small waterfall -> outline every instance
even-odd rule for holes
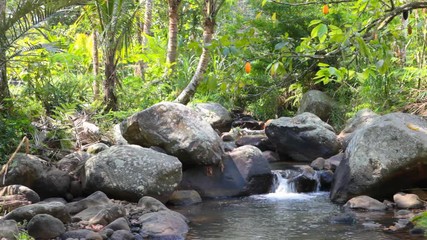
[[[317,171],[313,173],[309,174],[304,174],[306,173],[289,169],[287,170],[273,170],[272,172],[274,175],[274,180],[273,185],[271,191],[273,193],[283,193],[316,192],[320,191],[320,175]]]

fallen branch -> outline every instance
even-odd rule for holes
[[[2,185],[6,184],[5,183],[5,179],[7,174],[9,164],[11,163],[15,156],[18,152],[24,143],[26,144],[26,154],[30,153],[29,152],[29,141],[27,137],[25,135],[23,139],[22,139],[14,153],[13,153],[5,165],[4,164],[0,172],[0,175],[3,175],[3,180]]]

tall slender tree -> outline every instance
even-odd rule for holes
[[[6,67],[6,48],[5,43],[7,42],[5,38],[6,36],[2,34],[0,37],[0,107],[5,98],[10,98],[10,94],[7,80]],[[4,26],[6,22],[6,0],[0,0],[0,26]]]
[[[203,27],[203,50],[199,60],[197,68],[191,80],[187,86],[175,100],[175,101],[183,104],[187,104],[191,99],[194,95],[200,83],[203,79],[203,76],[207,68],[209,61],[209,47],[211,44],[215,30],[216,21],[215,20],[216,16],[218,13],[225,0],[204,0],[204,7],[203,12],[204,16]]]
[[[93,30],[92,35],[93,40],[92,53],[92,62],[94,79],[92,87],[93,89],[94,96],[94,100],[98,100],[99,98],[99,83],[98,79],[99,73],[99,59],[98,40],[98,32],[95,30]]]
[[[118,100],[115,91],[119,81],[117,74],[117,64],[119,60],[117,52],[121,50],[131,35],[134,24],[135,17],[140,5],[128,0],[96,0],[95,4],[99,22],[100,30],[101,47],[103,51],[104,69],[105,73],[104,77],[103,86],[105,111],[116,110],[118,109]]]
[[[174,70],[177,57],[178,34],[179,12],[179,8],[181,1],[182,0],[168,0],[169,10],[169,24],[168,43],[166,60],[166,64],[167,66],[165,72],[165,77],[169,76],[170,73]]]

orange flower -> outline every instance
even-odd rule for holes
[[[329,8],[327,4],[324,5],[322,11],[324,15],[325,13],[325,15],[329,13]]]
[[[245,66],[245,71],[248,75],[250,73],[251,69],[251,65],[249,61],[246,61]]]

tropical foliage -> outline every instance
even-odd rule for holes
[[[0,33],[0,63],[2,76],[0,80],[0,151],[2,159],[13,150],[24,134],[35,142],[34,123],[48,116],[63,125],[69,122],[68,116],[80,112],[90,113],[92,120],[107,129],[132,113],[161,101],[199,102],[212,101],[218,102],[230,109],[243,109],[261,120],[295,113],[302,94],[309,89],[318,89],[326,92],[334,98],[338,107],[330,122],[339,128],[344,120],[361,108],[370,108],[378,112],[404,110],[422,114],[427,104],[426,67],[427,23],[426,2],[396,0],[386,1],[347,0],[341,1],[257,0],[203,0],[134,1],[126,0],[78,1],[55,1],[55,5],[48,5],[54,1],[26,0],[4,1],[0,2]],[[93,87],[100,83],[102,91],[96,92]],[[197,88],[187,89],[195,79]],[[96,98],[99,93],[104,98]]]

